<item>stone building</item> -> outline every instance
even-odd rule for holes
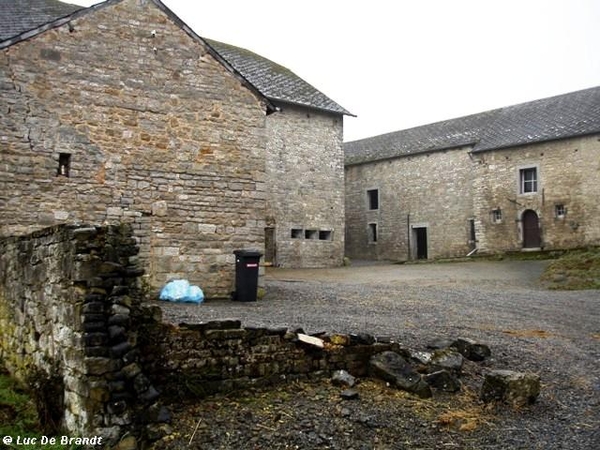
[[[266,190],[267,194],[266,235],[266,261],[281,267],[321,267],[341,265],[344,254],[344,193],[343,115],[352,115],[347,111],[286,68],[247,50],[208,39],[209,44],[275,105],[279,111],[267,117],[267,177]]]
[[[538,249],[564,249],[600,244],[600,202],[597,194],[600,190],[600,87],[589,89],[351,142],[345,144],[346,208],[346,254],[354,258],[405,260],[464,256],[473,252],[490,253]]]
[[[265,235],[276,242],[282,229],[293,226],[330,232],[328,240],[295,243],[282,231],[277,254],[283,264],[314,265],[339,264],[343,255],[343,180],[340,174],[330,182],[329,174],[342,166],[342,116],[348,112],[287,70],[284,80],[263,79],[252,68],[242,67],[229,53],[225,56],[227,46],[201,38],[158,0],[110,0],[87,9],[51,0],[0,1],[0,155],[0,236],[19,234],[59,223],[95,223],[132,222],[141,247],[140,257],[151,285],[157,287],[169,279],[183,277],[202,287],[208,296],[227,296],[232,289],[234,250],[244,248],[265,249]],[[324,185],[332,197],[314,207],[299,207],[304,195],[312,199]],[[288,209],[277,204],[284,196],[293,207]],[[247,52],[258,64],[268,61]],[[291,130],[297,134],[283,137],[284,130]],[[307,154],[307,145],[318,155]],[[313,139],[304,147],[302,140]]]

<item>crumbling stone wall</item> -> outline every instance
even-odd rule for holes
[[[357,376],[367,376],[370,356],[389,350],[401,351],[398,343],[377,343],[373,337],[364,335],[334,335],[326,337],[323,349],[298,340],[298,334],[285,329],[243,328],[238,320],[226,320],[197,324],[184,324],[176,326],[156,321],[157,314],[154,321],[147,321],[138,334],[144,372],[161,389],[168,395],[186,398],[193,396],[201,397],[219,392],[225,392],[255,386],[264,386],[320,374],[330,374],[335,370],[344,369]]]
[[[64,383],[62,424],[67,431],[79,436],[101,435],[107,443],[116,441],[126,432],[136,430],[143,435],[140,410],[151,411],[159,395],[142,372],[136,348],[135,316],[141,300],[136,283],[142,271],[137,264],[137,249],[130,226],[87,227],[57,226],[35,232],[29,236],[0,239],[0,360],[13,376],[30,383],[32,375],[44,374],[49,378],[60,379]],[[147,423],[153,419],[146,413],[143,418]]]
[[[75,16],[70,22],[0,50],[0,237],[20,234],[61,223],[132,223],[150,284],[159,289],[169,278],[185,278],[202,287],[208,297],[227,296],[233,288],[233,250],[247,248],[263,250],[265,219],[265,104],[175,19],[152,1],[117,0]],[[61,164],[68,160],[68,168],[62,173]]]

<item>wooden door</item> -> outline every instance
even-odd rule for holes
[[[522,218],[523,232],[523,248],[539,248],[541,245],[541,240],[538,216],[536,212],[532,210],[526,210],[523,214]]]

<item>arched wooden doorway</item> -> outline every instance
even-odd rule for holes
[[[523,243],[523,248],[539,248],[541,245],[541,240],[539,223],[538,216],[536,212],[532,210],[525,210],[522,215]]]

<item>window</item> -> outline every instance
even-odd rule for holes
[[[492,222],[495,223],[501,223],[502,221],[502,210],[499,208],[492,210],[491,214],[492,216]]]
[[[303,230],[301,229],[292,229],[291,232],[291,238],[294,239],[301,239],[303,236]]]
[[[376,243],[378,239],[378,235],[377,224],[375,223],[371,223],[369,224],[368,225],[368,242],[371,243]]]
[[[70,166],[70,162],[71,154],[65,153],[60,153],[59,156],[57,175],[55,176],[60,176],[69,177]]]
[[[330,241],[332,240],[332,231],[330,230],[320,230],[319,233],[319,240]]]
[[[530,167],[528,168],[524,168],[519,170],[519,194],[525,194],[534,193],[538,192],[538,180],[537,167]]]
[[[556,204],[555,207],[555,217],[558,218],[564,218],[566,215],[566,209],[564,205],[562,204]]]
[[[379,200],[378,189],[373,189],[371,190],[367,190],[368,204],[369,211],[370,210],[378,210],[379,208]]]

